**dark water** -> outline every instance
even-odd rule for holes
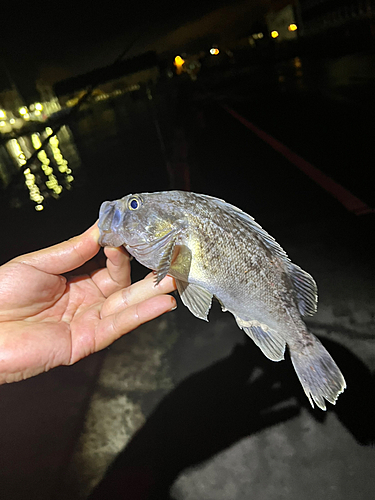
[[[85,229],[96,220],[101,201],[121,197],[132,191],[160,190],[169,188],[169,178],[165,161],[164,141],[170,133],[171,111],[166,94],[162,96],[163,102],[156,97],[151,100],[144,93],[140,95],[125,96],[112,102],[100,103],[86,109],[78,119],[61,129],[57,134],[59,152],[66,162],[71,182],[65,181],[68,174],[59,172],[51,147],[45,149],[50,166],[62,191],[57,195],[45,185],[49,178],[43,173],[41,160],[37,159],[30,164],[30,173],[35,175],[35,184],[44,198],[41,204],[29,199],[30,192],[25,184],[26,178],[18,173],[18,179],[1,193],[1,230],[3,235],[0,256],[2,262],[18,254],[45,246],[69,237]],[[17,174],[16,165],[33,154],[34,150],[31,134],[0,146],[3,173]],[[47,135],[43,130],[40,136],[41,140]],[[163,128],[163,136],[157,134]],[[43,210],[34,210],[41,205]]]

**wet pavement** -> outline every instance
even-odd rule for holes
[[[178,309],[124,337],[108,349],[67,368],[61,368],[20,383],[0,387],[0,497],[8,500],[29,499],[52,500],[85,498],[97,487],[91,498],[168,499],[183,500],[198,499],[366,499],[375,496],[374,451],[375,388],[372,374],[375,367],[374,286],[371,239],[375,214],[354,215],[285,158],[227,113],[220,104],[228,105],[348,189],[370,207],[375,207],[370,177],[374,158],[372,101],[363,98],[370,95],[374,76],[369,69],[360,80],[352,81],[357,61],[335,60],[316,70],[317,62],[293,61],[280,66],[250,68],[228,81],[200,78],[195,82],[164,83],[152,89],[153,100],[145,94],[123,96],[112,103],[99,104],[70,128],[73,150],[64,149],[67,158],[79,157],[72,190],[37,214],[32,207],[11,208],[3,202],[1,262],[21,253],[49,245],[83,231],[96,219],[100,202],[132,192],[153,191],[190,184],[191,190],[224,198],[252,215],[285,249],[293,261],[315,276],[319,292],[318,313],[308,321],[309,329],[320,337],[345,375],[348,389],[326,413],[310,408],[288,359],[278,364],[267,360],[236,325],[231,315],[223,314],[215,303],[208,324],[197,319],[179,302]],[[134,262],[133,279],[139,278],[147,272]]]

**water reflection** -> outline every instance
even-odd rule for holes
[[[51,127],[47,126],[38,131],[7,140],[4,144],[0,145],[0,179],[5,189],[9,185],[13,177],[22,172],[23,176],[23,181],[28,190],[29,198],[34,204],[35,211],[43,211],[45,202],[50,198],[58,198],[66,190],[70,190],[74,181],[74,176],[81,163],[80,158],[71,131],[68,126],[64,125],[55,132]],[[17,197],[12,199],[11,203],[12,207],[21,207],[26,201],[26,197]]]

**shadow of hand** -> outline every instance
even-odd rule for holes
[[[189,377],[164,398],[145,424],[111,466],[105,478],[90,498],[132,499],[159,499],[168,498],[168,491],[181,470],[205,460],[236,442],[242,438],[297,415],[299,411],[299,405],[292,398],[293,392],[281,383],[279,364],[273,364],[261,357],[265,364],[253,364],[255,348],[250,342],[242,346],[236,346],[230,356]],[[261,366],[268,366],[266,372]]]

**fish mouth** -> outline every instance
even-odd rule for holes
[[[118,247],[124,244],[124,238],[120,235],[120,231],[123,221],[123,213],[117,202],[106,201],[102,203],[100,208],[98,225],[100,234],[99,237],[99,244],[102,246],[111,246]]]

